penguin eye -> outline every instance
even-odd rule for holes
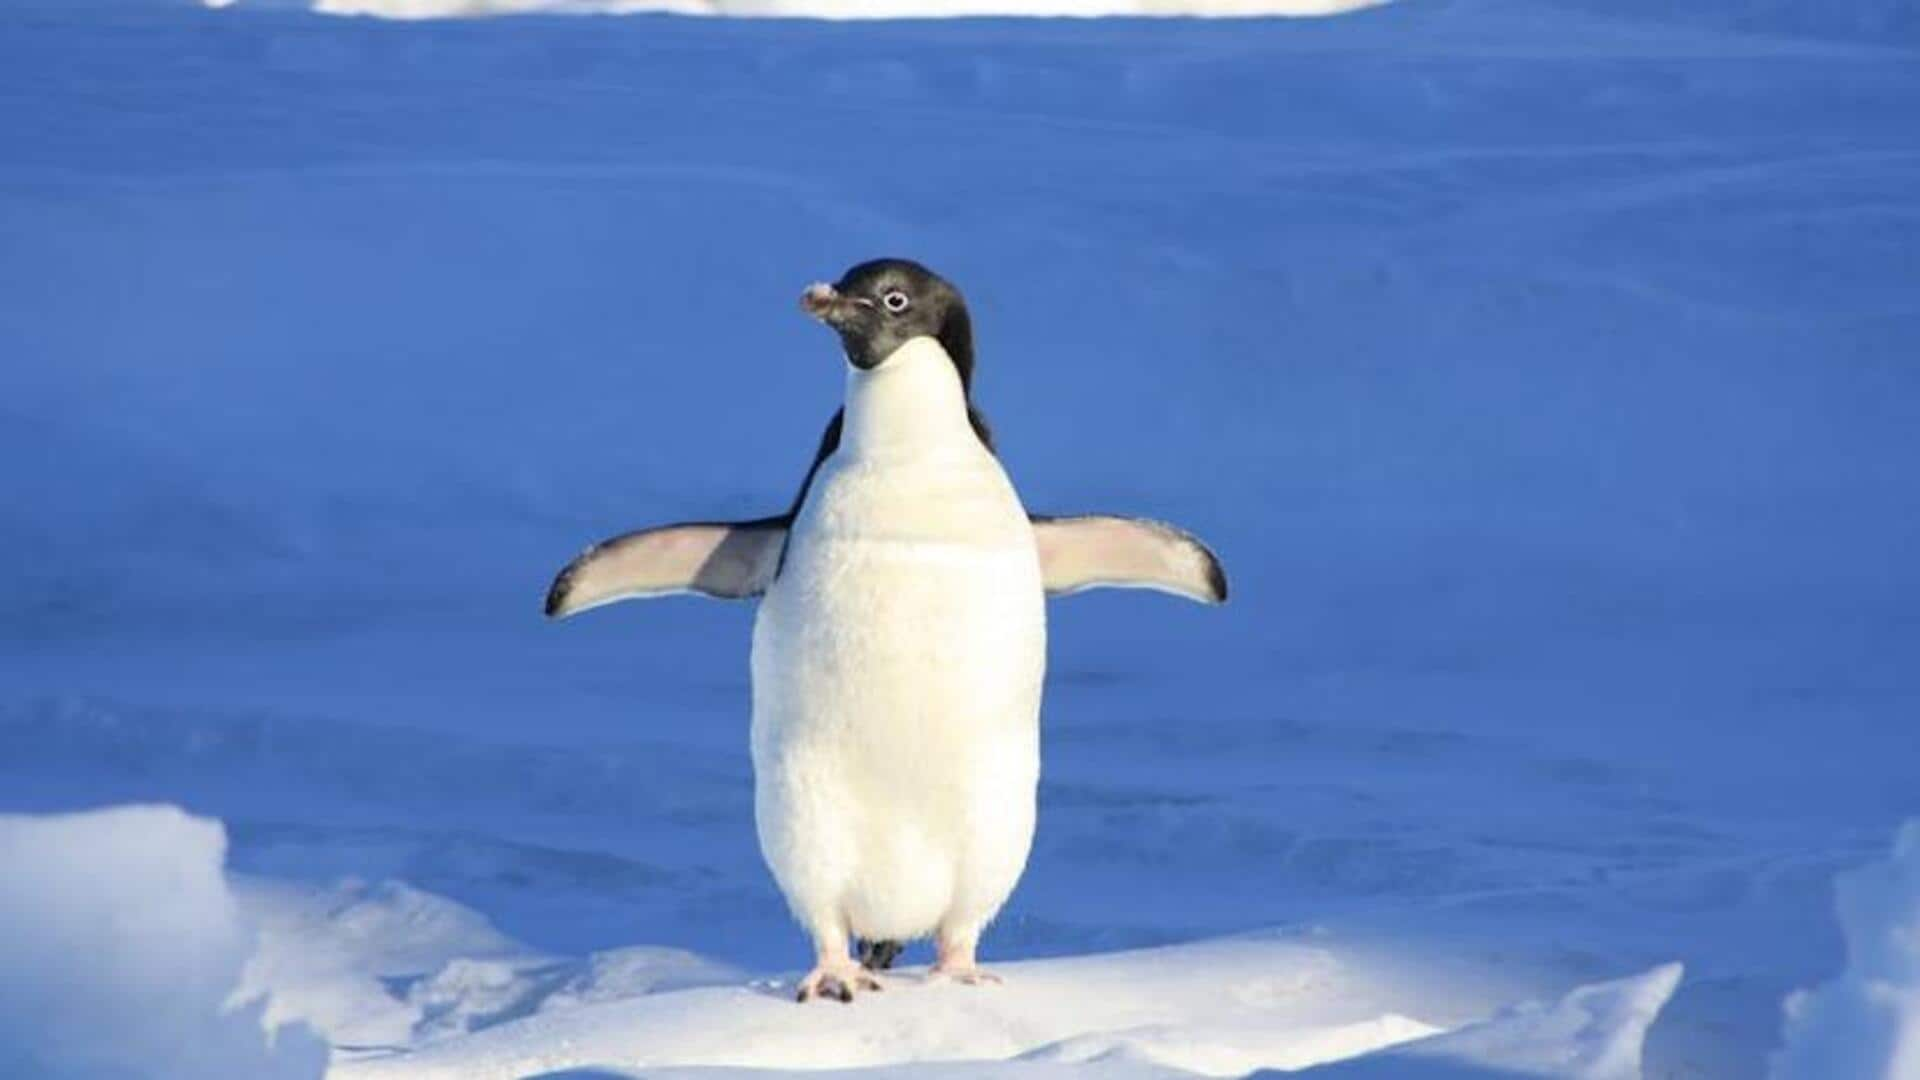
[[[882,304],[890,313],[899,314],[905,312],[911,305],[911,301],[907,294],[899,290],[890,290],[882,296]]]

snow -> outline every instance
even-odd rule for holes
[[[611,14],[649,12],[734,17],[861,19],[942,18],[961,16],[1041,17],[1230,17],[1330,15],[1372,6],[1385,0],[311,0],[312,11],[328,14],[414,19],[522,14]],[[277,0],[202,0],[208,7],[219,8]]]
[[[1304,1075],[1329,1080],[1408,1077],[1432,1078],[1554,1077],[1563,1080],[1630,1080],[1641,1076],[1644,1035],[1681,981],[1683,968],[1671,963],[1639,975],[1578,988],[1553,1003],[1524,1003],[1481,1023],[1344,1060],[1319,1069],[1306,1070]]]
[[[748,607],[687,600],[618,606],[552,626],[538,612],[550,573],[589,541],[650,522],[752,516],[786,504],[841,387],[831,341],[793,309],[803,285],[880,253],[920,257],[967,290],[982,341],[978,389],[1012,477],[1036,510],[1144,513],[1191,529],[1221,551],[1235,595],[1218,610],[1145,595],[1094,594],[1053,603],[1039,834],[1027,874],[981,951],[1010,981],[968,997],[905,980],[877,1009],[927,1014],[860,1062],[965,1076],[976,1064],[909,1059],[929,1048],[1030,1056],[994,1064],[1016,1075],[1322,1066],[1382,1035],[1456,1031],[1593,986],[1685,964],[1639,1049],[1651,1077],[1761,1076],[1783,1037],[1781,1002],[1848,964],[1831,888],[1918,815],[1920,507],[1909,495],[1920,421],[1920,72],[1902,5],[1634,4],[1410,0],[1327,19],[853,21],[633,17],[390,22],[271,7],[11,0],[0,17],[0,627],[0,811],[43,814],[161,801],[226,823],[231,897],[260,940],[240,983],[270,1021],[304,1019],[327,1035],[337,1072],[507,1051],[560,1058],[536,1033],[563,1027],[624,1053],[619,1032],[578,1017],[658,1017],[702,1001],[772,1024],[862,1024],[869,1002],[799,1009],[774,995],[810,959],[755,851],[745,739]],[[49,947],[6,971],[8,1020],[45,999],[84,1016],[161,1017],[130,960],[112,977]],[[1003,1000],[1096,977],[1115,1011],[1015,1038]],[[1167,957],[1220,949],[1219,987],[1325,974],[1324,1016],[1284,997],[1203,1008],[1207,973]],[[1891,969],[1868,966],[1808,999],[1853,1016]],[[117,860],[93,862],[101,904],[124,903]],[[10,906],[0,936],[14,949],[47,939]],[[1141,983],[1178,985],[1181,1007],[1147,1015]],[[717,1043],[752,1045],[753,1030],[702,1017]],[[1570,1018],[1542,1028],[1560,1048],[1584,1045]],[[1240,1007],[1271,1029],[1205,1025]]]
[[[143,806],[55,816],[0,814],[0,959],[0,1075],[27,1078],[93,1078],[137,1076],[162,1080],[203,1080],[207,1077],[314,1078],[325,1072],[327,1049],[305,1029],[263,1025],[258,998],[235,995],[253,946],[249,930],[221,872],[226,840],[220,825],[167,807]]]
[[[1432,1033],[1433,1027],[1376,1009],[1363,983],[1322,950],[1281,941],[1231,942],[1003,965],[1006,984],[987,992],[954,983],[927,983],[924,968],[897,973],[884,991],[848,1010],[825,1014],[793,1005],[791,979],[658,993],[552,1010],[458,1041],[392,1058],[371,1058],[334,1069],[335,1077],[517,1077],[585,1066],[645,1069],[680,1066],[728,1066],[745,1068],[838,1069],[945,1061],[1094,1061],[1111,1055],[1201,1075],[1239,1076],[1266,1065],[1297,1067]]]
[[[1788,999],[1784,1049],[1773,1059],[1771,1075],[1778,1080],[1804,1080],[1842,1076],[1887,1080],[1920,1075],[1920,821],[1911,821],[1900,830],[1890,859],[1842,875],[1837,884],[1837,914],[1847,941],[1847,967],[1837,979]]]
[[[258,933],[240,992],[265,1000],[267,1023],[300,1022],[324,1033],[333,1046],[391,1046],[462,1033],[510,1005],[487,983],[504,983],[524,972],[552,969],[555,959],[513,942],[471,909],[393,881],[371,883],[349,878],[321,889],[301,888],[280,881],[240,876],[235,890]]]

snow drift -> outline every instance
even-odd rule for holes
[[[493,973],[552,964],[551,960],[501,935],[484,917],[462,905],[394,881],[371,883],[350,879],[317,889],[244,876],[235,883],[241,909],[259,930],[257,949],[248,965],[244,993],[267,999],[266,1023],[304,1022],[335,1045],[386,1046],[460,1032],[502,1007],[502,995],[485,984]]]
[[[530,14],[599,14],[666,13],[703,16],[843,19],[918,19],[964,17],[1172,17],[1224,18],[1329,16],[1380,6],[1391,0],[200,0],[206,7],[296,7],[334,15],[359,15],[408,20]],[[1505,7],[1520,11],[1556,7],[1617,20],[1669,23],[1746,33],[1798,35],[1911,43],[1920,37],[1920,4],[1912,0],[1838,0],[1809,5],[1789,0],[1725,0],[1711,4],[1677,5],[1661,0],[1553,0],[1549,3],[1484,0],[1467,9],[1468,16]]]
[[[340,882],[324,889],[242,878],[231,888],[223,875],[224,826],[165,806],[136,806],[68,815],[0,818],[0,860],[37,871],[7,877],[0,901],[0,1075],[63,1078],[133,1075],[171,1080],[213,1076],[507,1079],[581,1068],[602,1076],[663,1069],[878,1069],[880,1075],[922,1075],[948,1065],[959,1075],[1034,1075],[1096,1064],[1104,1076],[1241,1076],[1260,1069],[1300,1069],[1333,1077],[1453,1075],[1461,1069],[1606,1080],[1637,1076],[1646,1031],[1679,982],[1679,965],[1574,990],[1555,1003],[1527,1003],[1450,1031],[1394,1010],[1409,985],[1441,979],[1406,960],[1383,962],[1326,941],[1270,932],[1195,944],[1005,964],[1006,985],[984,990],[928,980],[922,967],[893,972],[887,994],[865,997],[854,1010],[794,1005],[789,975],[754,976],[681,950],[640,945],[574,958],[547,955],[512,941],[471,908],[395,883]]]
[[[866,996],[849,1010],[794,1006],[790,980],[705,978],[682,984],[636,984],[583,996],[570,991],[519,1006],[523,1016],[473,1034],[402,1052],[337,1060],[333,1080],[485,1080],[560,1073],[595,1076],[668,1075],[674,1070],[736,1070],[744,1076],[803,1070],[861,1070],[861,1076],[1024,1076],[1077,1066],[1097,1065],[1099,1075],[1240,1077],[1259,1070],[1302,1070],[1311,1077],[1548,1076],[1570,1080],[1628,1080],[1638,1076],[1646,1032],[1680,981],[1679,964],[1574,990],[1554,1002],[1529,1002],[1450,1032],[1394,1012],[1381,1004],[1390,974],[1330,949],[1260,935],[1201,944],[1002,965],[1008,983],[986,990],[928,981],[922,968],[895,972],[884,994]],[[536,971],[515,977],[498,968],[497,993],[553,981]],[[1396,978],[1422,978],[1417,971],[1394,970]]]
[[[565,1069],[646,1069],[705,1067],[768,1070],[898,1067],[930,1062],[1004,1062],[1015,1058],[1064,1064],[1118,1059],[1155,1066],[1163,1072],[1238,1076],[1264,1066],[1301,1067],[1436,1033],[1436,1027],[1384,1010],[1363,973],[1325,949],[1265,938],[997,965],[1007,983],[984,990],[927,980],[921,967],[894,973],[884,993],[866,996],[851,1009],[797,1006],[788,976],[691,986],[666,992],[578,996],[476,1034],[403,1053],[335,1064],[334,1080],[386,1078],[501,1080]]]
[[[321,13],[411,19],[526,14],[608,14],[653,12],[730,17],[792,17],[838,19],[935,18],[971,16],[1037,17],[1232,17],[1328,15],[1374,6],[1386,0],[311,0],[312,9]],[[247,0],[202,0],[209,7],[224,8]]]
[[[1512,1008],[1487,1021],[1304,1073],[1315,1080],[1382,1080],[1552,1077],[1561,1080],[1637,1080],[1642,1074],[1642,1054],[1647,1031],[1680,983],[1684,968],[1678,964],[1667,964],[1636,976],[1580,987],[1553,1003],[1528,1003]]]
[[[1788,999],[1785,1047],[1773,1059],[1774,1080],[1819,1080],[1830,1077],[1888,1080],[1920,1076],[1920,821],[1910,821],[1899,832],[1891,859],[1839,877],[1836,886],[1838,915],[1847,943],[1847,966],[1837,980]]]
[[[158,1080],[196,1080],[216,1076],[291,1078],[321,1076],[327,1055],[320,1043],[298,1030],[263,1031],[259,1003],[235,1001],[234,993],[254,945],[221,872],[226,843],[222,825],[168,807],[148,806],[48,817],[0,816],[0,1006],[0,1076],[38,1078],[136,1076]]]

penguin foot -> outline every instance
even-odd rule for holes
[[[858,966],[850,964],[817,967],[800,981],[795,1000],[803,1003],[817,997],[851,1004],[856,991],[879,991],[883,989],[882,984],[868,972]]]
[[[998,975],[976,966],[958,967],[944,967],[937,965],[929,971],[929,979],[949,979],[969,986],[1004,985],[1004,980]]]

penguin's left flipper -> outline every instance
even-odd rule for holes
[[[1228,595],[1227,581],[1220,561],[1200,539],[1170,524],[1147,519],[1100,515],[1057,517],[1031,515],[1047,595],[1062,596],[1101,587],[1154,589],[1209,604],[1223,603]]]
[[[555,619],[621,600],[690,592],[723,599],[746,599],[763,593],[777,572],[790,521],[785,516],[734,523],[688,523],[637,531],[598,543],[567,565],[556,577],[546,598],[545,613]]]

